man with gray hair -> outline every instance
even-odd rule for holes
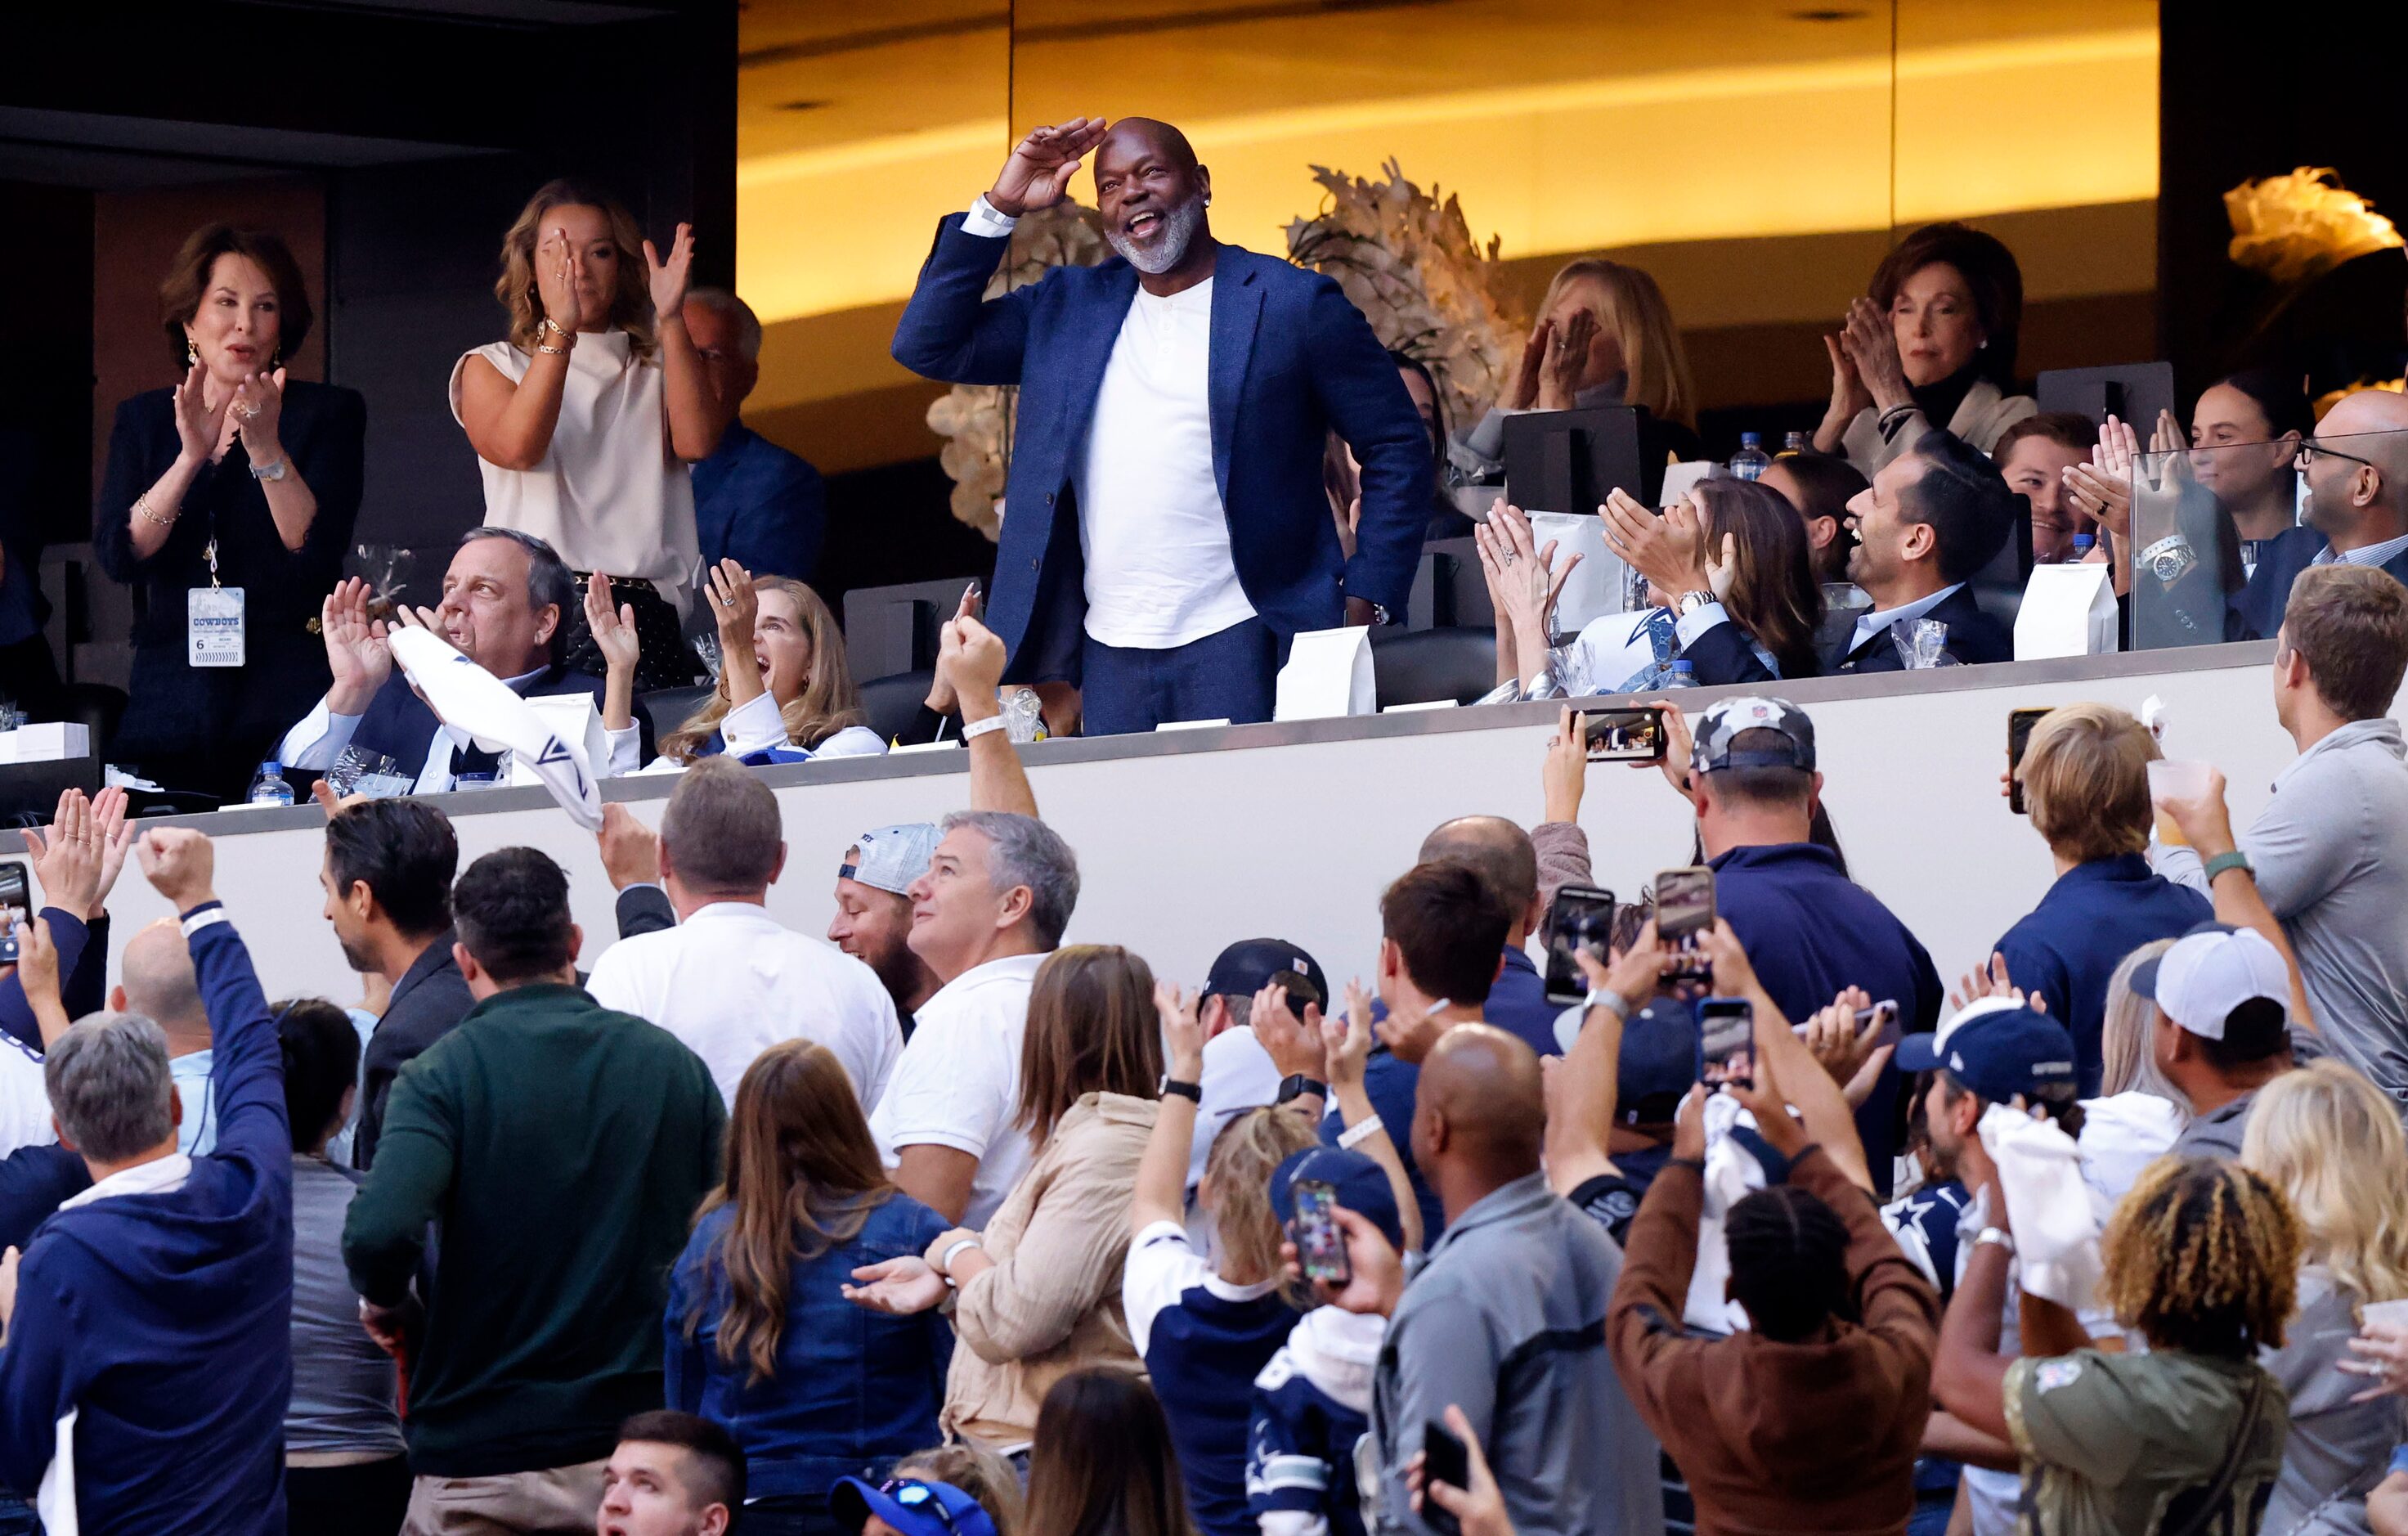
[[[205,1156],[214,1150],[217,1129],[212,1081],[215,1056],[208,1012],[186,940],[176,919],[162,918],[133,935],[120,961],[120,983],[111,989],[108,1006],[120,1014],[137,1014],[152,1022],[164,1036],[177,1105],[179,1151],[190,1156]]]
[[[370,617],[368,583],[355,579],[339,583],[322,604],[321,625],[334,683],[317,707],[283,738],[278,760],[286,768],[326,771],[349,747],[357,750],[373,771],[408,781],[409,794],[451,793],[464,775],[491,778],[500,770],[497,755],[477,748],[467,733],[439,720],[394,663],[386,622]],[[567,629],[580,602],[573,575],[544,539],[512,529],[486,526],[464,535],[442,579],[440,605],[434,609],[405,610],[395,620],[430,629],[461,653],[524,697],[588,694],[603,708],[606,681],[567,668],[565,661]],[[609,732],[609,761],[593,766],[597,777],[632,775],[652,754],[652,722],[638,701],[628,727]]]
[[[917,1012],[917,1026],[870,1124],[897,1186],[960,1226],[982,1227],[1030,1160],[1029,1143],[1017,1126],[1021,1047],[1031,984],[1045,956],[1057,947],[1076,903],[1080,881],[1074,854],[1037,815],[1036,800],[1001,724],[996,690],[1004,661],[1003,642],[977,620],[961,616],[944,625],[937,671],[959,698],[970,759],[972,809],[945,817],[927,870],[910,884],[910,948],[941,984]]]
[[[758,383],[763,331],[759,318],[740,297],[723,289],[696,288],[688,292],[682,311],[686,329],[703,361],[706,380],[727,425],[714,452],[691,466],[699,549],[706,571],[731,557],[754,576],[778,575],[808,581],[815,573],[824,532],[825,495],[822,475],[808,461],[752,431],[740,421],[740,407]]]
[[[281,1423],[291,1385],[292,1159],[278,1034],[245,948],[212,891],[213,852],[207,837],[187,828],[151,828],[135,846],[147,878],[178,912],[218,1046],[216,1152],[197,1158],[179,1152],[166,1038],[154,1021],[122,1012],[93,1015],[66,1029],[47,1055],[45,1081],[63,1140],[91,1169],[93,1187],[66,1200],[0,1272],[0,1484],[42,1491],[39,1509],[51,1530],[277,1530],[285,1523]]]
[[[777,796],[749,769],[724,755],[704,759],[686,771],[666,804],[656,843],[660,882],[677,916],[676,927],[619,940],[595,963],[587,988],[603,1006],[646,1018],[674,1035],[702,1058],[729,1106],[742,1074],[762,1050],[785,1040],[808,1039],[829,1048],[845,1066],[866,1112],[878,1104],[903,1042],[895,1007],[874,971],[829,944],[785,928],[766,911],[768,890],[783,870],[787,853]]]

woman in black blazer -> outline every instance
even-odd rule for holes
[[[305,339],[313,318],[298,265],[277,237],[213,223],[189,237],[161,287],[163,326],[184,381],[120,403],[93,528],[96,558],[110,577],[137,590],[131,700],[109,756],[165,786],[237,799],[261,761],[331,682],[322,640],[308,628],[339,576],[362,493],[365,403],[355,391],[288,379],[282,364]],[[195,592],[217,590],[198,602],[202,624],[189,624]],[[224,620],[239,604],[239,626]]]

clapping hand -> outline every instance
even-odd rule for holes
[[[2106,418],[2089,463],[2071,466],[2062,470],[2064,482],[2077,508],[2110,532],[2128,551],[2131,535],[2131,509],[2138,448],[2137,435],[2131,426],[2112,414]]]
[[[639,663],[641,648],[632,604],[613,608],[610,578],[597,570],[588,578],[583,606],[589,631],[609,672],[632,675]]]
[[[370,699],[388,679],[394,667],[386,624],[368,616],[369,583],[355,577],[339,582],[322,603],[321,630],[333,679],[327,704],[333,712],[352,716],[364,713]]]
[[[1307,1004],[1301,1020],[1291,1009],[1285,985],[1272,983],[1254,994],[1249,1011],[1249,1026],[1283,1078],[1299,1075],[1326,1083],[1327,1068],[1324,1050],[1320,1013],[1316,1005]]]
[[[1565,410],[1572,409],[1586,371],[1589,355],[1598,330],[1596,315],[1585,308],[1573,310],[1561,323],[1551,327],[1541,367],[1537,402],[1539,410]]]
[[[1669,601],[1689,591],[1712,590],[1711,576],[1704,557],[1703,510],[1693,495],[1673,502],[1657,517],[1616,487],[1598,510],[1606,541],[1618,556],[1644,577],[1656,593]]]
[[[1358,978],[1347,983],[1341,1013],[1318,1020],[1318,1029],[1325,1055],[1328,1081],[1333,1096],[1363,1084],[1366,1076],[1368,1058],[1373,1041],[1369,996]]]
[[[183,381],[175,390],[173,403],[180,458],[192,466],[206,462],[217,454],[223,433],[227,410],[235,397],[230,394],[212,407],[206,400],[208,374],[204,366],[196,361],[190,366]]]
[[[283,461],[284,456],[279,432],[288,370],[280,366],[271,374],[258,371],[248,376],[234,393],[227,405],[236,422],[248,456],[255,467]]]
[[[565,228],[557,227],[538,244],[534,263],[538,298],[544,315],[556,330],[573,337],[580,327],[582,310],[578,290],[584,274],[583,253],[575,247]]]
[[[1492,508],[1488,521],[1475,527],[1475,542],[1492,592],[1524,644],[1544,649],[1553,612],[1564,585],[1584,556],[1574,552],[1558,570],[1555,567],[1556,540],[1536,548],[1531,526],[1520,510],[1499,499]],[[1524,658],[1525,668],[1537,665],[1536,655]]]
[[[654,243],[648,238],[641,243],[647,268],[649,290],[653,305],[657,323],[666,324],[673,321],[681,325],[683,306],[689,286],[691,267],[695,246],[691,223],[680,223],[668,256],[663,260]]]
[[[1104,118],[1081,116],[1056,125],[1036,127],[1019,143],[986,196],[988,206],[1003,217],[1017,217],[1061,202],[1083,158],[1102,141],[1108,128]]]
[[[2006,998],[2017,1004],[2029,1006],[2036,1012],[2045,1012],[2045,999],[2036,994],[2029,996],[2013,984],[2002,953],[1994,953],[1985,968],[1978,966],[1962,976],[1957,988],[1949,994],[1951,1008],[1960,1010],[1972,1002],[1993,998]]]
[[[1852,300],[1842,332],[1841,346],[1854,364],[1872,404],[1885,411],[1911,400],[1912,396],[1898,348],[1896,331],[1889,316],[1866,297]]]
[[[1828,438],[1833,443],[1856,416],[1871,405],[1871,397],[1841,333],[1828,333],[1824,337],[1832,369],[1832,391],[1823,428],[1817,435],[1819,442]]]
[[[108,868],[110,845],[121,836],[124,799],[121,790],[115,799],[117,825],[105,825],[81,790],[70,788],[61,794],[48,833],[29,827],[22,833],[33,860],[34,874],[42,888],[43,904],[80,916],[93,912],[105,889],[104,868],[113,882],[114,868]],[[122,848],[116,852],[115,865],[122,867]]]

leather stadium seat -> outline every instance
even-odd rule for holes
[[[1496,686],[1496,644],[1492,630],[1451,627],[1407,631],[1381,627],[1372,630],[1376,701],[1379,708],[1451,699],[1459,704],[1472,703]]]

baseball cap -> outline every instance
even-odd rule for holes
[[[1296,1210],[1294,1184],[1299,1181],[1320,1181],[1333,1185],[1339,1204],[1372,1222],[1399,1252],[1404,1246],[1403,1228],[1392,1187],[1381,1167],[1367,1156],[1346,1149],[1321,1145],[1292,1154],[1272,1173],[1269,1191],[1273,1209],[1283,1226],[1293,1222]]]
[[[928,871],[939,831],[934,824],[921,823],[888,826],[864,833],[855,840],[849,858],[838,868],[839,879],[847,879],[900,896],[908,895],[910,886]]]
[[[1680,1099],[1698,1079],[1699,1033],[1694,1013],[1686,1004],[1659,1000],[1638,1011],[1625,1026],[1617,1066],[1616,1105],[1618,1120],[1625,1125],[1667,1124],[1673,1120]]]
[[[1754,696],[1744,696],[1717,701],[1706,710],[1696,728],[1691,766],[1694,771],[1710,772],[1727,768],[1784,768],[1813,771],[1816,763],[1813,726],[1804,711],[1784,700]],[[1731,744],[1739,734],[1753,730],[1770,730],[1786,739],[1781,745],[1735,750]]]
[[[847,1476],[831,1485],[827,1496],[829,1513],[840,1529],[858,1533],[872,1513],[904,1536],[997,1536],[993,1520],[974,1497],[948,1483],[912,1478],[889,1479],[883,1486],[873,1486],[860,1478]]]
[[[1227,946],[1214,961],[1202,989],[1202,996],[1252,997],[1282,971],[1295,971],[1305,977],[1319,994],[1317,1000],[1326,1012],[1332,1001],[1326,979],[1316,961],[1298,946],[1283,940],[1264,938],[1242,940]],[[1300,1017],[1303,999],[1291,999]]]
[[[2071,1037],[2060,1023],[2010,997],[1983,998],[1960,1010],[1936,1033],[1911,1033],[1902,1039],[1895,1057],[1899,1069],[1912,1073],[1943,1068],[1984,1100],[2003,1103],[2019,1095],[2033,1098],[2048,1088],[2076,1084],[2075,1051]]]
[[[2152,999],[2179,1026],[2204,1039],[2225,1041],[2229,1031],[2262,1038],[2287,1020],[2289,973],[2276,947],[2258,932],[2211,922],[2193,927],[2162,955],[2135,967],[2129,982],[2135,994]]]

